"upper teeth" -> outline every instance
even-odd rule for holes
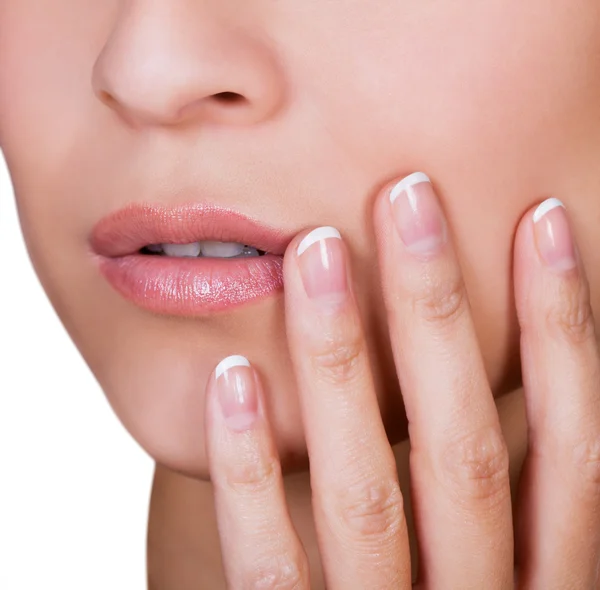
[[[197,245],[201,246],[202,256],[223,257],[231,257],[236,256],[242,253],[244,249],[244,244],[213,241],[205,241]]]
[[[162,247],[163,252],[168,256],[179,257],[195,257],[199,256],[201,252],[201,248],[200,243],[196,242],[189,244],[163,244]]]
[[[148,250],[155,253],[163,253],[168,256],[175,257],[196,257],[200,256],[211,257],[226,257],[228,258],[240,256],[258,256],[258,250],[240,243],[212,241],[202,241],[186,244],[171,244],[167,243],[161,244],[152,244],[147,246]]]

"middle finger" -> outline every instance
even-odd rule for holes
[[[415,520],[420,547],[421,580],[427,588],[511,588],[513,576],[513,538],[507,450],[501,434],[498,416],[480,353],[463,280],[442,209],[427,175],[416,173],[385,189],[377,204],[377,229],[385,298],[389,318],[394,355],[408,419],[411,448],[410,458]]]

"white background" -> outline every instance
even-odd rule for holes
[[[34,590],[50,588],[64,590],[141,590],[146,588],[145,551],[147,518],[153,463],[124,429],[108,404],[101,390],[59,321],[36,277],[26,252],[17,218],[10,180],[0,152],[0,590]]]

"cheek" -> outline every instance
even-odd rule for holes
[[[65,172],[63,163],[81,150],[82,130],[89,129],[97,101],[91,92],[91,74],[93,66],[112,27],[122,0],[53,0],[47,3],[36,0],[0,0],[0,140],[12,173],[17,174],[36,170],[38,176],[50,181],[56,173]],[[86,139],[91,143],[96,139],[91,133]]]
[[[544,164],[555,158],[587,130],[592,116],[596,121],[600,94],[600,5],[594,0],[579,0],[579,11],[573,10],[573,0],[554,0],[550,11],[545,0],[536,0],[526,3],[493,0],[483,3],[464,2],[436,3],[414,10],[415,17],[392,28],[384,23],[371,23],[357,39],[341,39],[341,48],[355,47],[351,57],[341,50],[329,52],[314,65],[305,80],[315,79],[320,88],[331,87],[323,80],[324,75],[336,82],[336,90],[323,95],[328,119],[345,146],[372,166],[392,165],[398,168],[417,164],[430,170],[458,167],[460,174],[476,175],[479,165],[498,168],[498,162],[518,173],[531,163]],[[525,153],[531,159],[522,161]]]
[[[600,135],[600,3],[582,0],[576,12],[571,0],[554,0],[550,11],[545,0],[522,3],[491,0],[485,3],[452,3],[453,14],[436,2],[437,12],[424,11],[410,26],[396,26],[393,38],[366,37],[358,59],[335,63],[338,82],[348,90],[337,93],[328,105],[336,132],[359,166],[370,169],[369,176],[382,178],[423,170],[435,180],[450,219],[491,378],[498,386],[510,352],[518,349],[518,336],[510,283],[513,235],[522,213],[535,202],[568,186],[567,178],[582,168],[578,160],[583,148]]]

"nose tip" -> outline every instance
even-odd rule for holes
[[[272,50],[261,41],[235,27],[220,25],[204,16],[178,22],[168,21],[146,13],[142,14],[131,13],[118,22],[96,61],[92,74],[92,86],[97,98],[129,123],[135,125],[177,125],[192,121],[244,125],[253,124],[269,118],[278,110],[284,99],[283,77]]]

